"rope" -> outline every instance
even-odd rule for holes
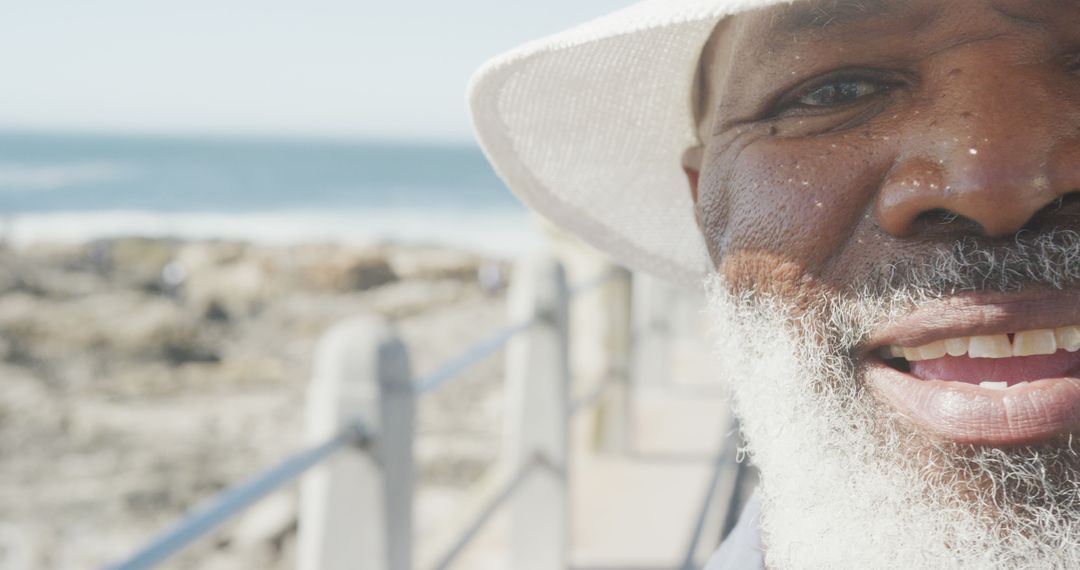
[[[570,407],[569,414],[572,418],[577,416],[581,413],[597,405],[604,394],[612,387],[616,384],[615,378],[609,375],[603,381],[599,382],[593,390],[580,399],[573,402]]]
[[[437,390],[483,359],[499,351],[516,336],[537,324],[542,319],[539,314],[530,319],[499,331],[466,349],[463,353],[432,373],[415,381],[417,394],[426,394]],[[569,300],[574,300],[582,294],[607,282],[617,274],[617,270],[608,270],[571,288],[568,294]]]
[[[362,425],[358,423],[341,432],[323,444],[294,455],[272,469],[237,487],[227,490],[204,507],[198,509],[125,561],[108,567],[107,570],[142,570],[150,568],[163,561],[271,492],[295,479],[344,447],[353,446],[364,449],[371,442]],[[503,348],[512,339],[541,321],[541,314],[530,319],[502,330],[468,348],[465,352],[441,368],[416,382],[416,394],[424,394],[436,390],[481,360]],[[546,461],[538,456],[522,467],[478,517],[436,568],[445,568],[455,559],[500,505],[508,499],[524,481],[534,467],[545,465]],[[573,300],[583,293],[604,283],[616,275],[616,270],[610,270],[569,290],[569,299]],[[573,414],[595,402],[607,387],[606,381],[594,394],[573,405]]]
[[[551,467],[550,462],[539,456],[534,456],[531,460],[521,465],[515,473],[505,481],[498,491],[480,510],[461,535],[434,566],[434,570],[446,570],[457,558],[483,528],[499,508],[510,499],[536,468],[543,466]]]
[[[725,466],[734,459],[735,451],[738,446],[738,436],[734,435],[727,439],[716,459],[714,469],[706,495],[703,500],[701,509],[697,518],[691,540],[686,552],[683,563],[679,568],[683,570],[697,570],[695,559],[699,546],[703,537],[705,528],[715,496],[719,488]],[[728,509],[728,516],[733,505],[729,502]],[[729,497],[729,501],[734,501],[734,497]]]
[[[538,316],[527,321],[507,328],[475,344],[459,356],[438,370],[418,381],[416,390],[418,394],[426,394],[438,389],[481,360],[497,352],[518,334],[527,330],[538,322]]]
[[[345,429],[323,444],[299,453],[284,461],[277,466],[244,484],[224,492],[205,506],[198,509],[171,529],[162,534],[124,562],[108,567],[109,570],[141,570],[152,568],[271,492],[288,483],[336,452],[350,446],[365,449],[369,442],[366,430],[358,423]]]

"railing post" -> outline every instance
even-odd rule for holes
[[[510,322],[525,321],[539,314],[539,323],[511,341],[507,348],[507,416],[505,457],[518,469],[532,469],[532,473],[510,501],[510,553],[508,567],[517,570],[565,570],[568,560],[568,522],[567,475],[569,407],[568,296],[565,274],[561,265],[552,259],[535,257],[523,260],[516,268],[509,298]],[[533,469],[537,457],[546,462],[542,468]]]
[[[317,350],[313,379],[308,392],[306,434],[310,442],[323,441],[358,419],[371,437],[369,449],[343,452],[311,472],[302,482],[298,554],[299,570],[411,570],[413,467],[412,446],[415,400],[406,348],[386,322],[375,318],[358,318],[335,325],[321,340]]]
[[[605,311],[605,323],[607,362],[606,380],[609,385],[602,398],[597,413],[598,445],[601,452],[620,453],[626,450],[632,439],[632,398],[630,376],[633,337],[632,332],[632,273],[625,268],[612,266],[610,270],[613,274],[604,287]]]
[[[650,275],[640,274],[636,276],[633,297],[634,314],[633,381],[636,386],[665,384],[669,382],[671,370],[671,316],[673,292],[671,286]]]

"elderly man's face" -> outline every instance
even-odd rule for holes
[[[765,485],[767,547],[772,564],[823,567],[856,560],[938,565],[1080,565],[1080,464],[1072,440],[1080,430],[1080,324],[1080,57],[1080,4],[1074,0],[832,1],[797,3],[741,15],[724,23],[705,54],[704,159],[691,167],[699,222],[721,279],[712,286],[727,344],[723,357]]]

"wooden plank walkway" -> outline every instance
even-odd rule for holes
[[[707,378],[707,361],[699,346],[673,346],[672,374],[676,376],[669,381],[643,385],[634,390],[632,444],[626,453],[605,453],[594,451],[595,418],[587,414],[575,420],[571,431],[573,455],[570,470],[571,507],[570,566],[577,570],[644,570],[681,568],[711,481],[723,439],[737,437],[731,431],[731,416],[721,390]],[[465,570],[506,570],[509,547],[506,516],[500,513],[469,547],[453,568]],[[695,562],[702,564],[716,547],[728,508],[727,501],[735,487],[735,464],[729,463],[723,474],[717,499],[711,507]],[[423,536],[417,545],[423,548]]]

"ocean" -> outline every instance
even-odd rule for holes
[[[105,237],[140,236],[204,239],[240,239],[269,243],[386,241],[443,244],[507,257],[535,247],[538,241],[525,209],[509,193],[475,146],[434,145],[271,138],[179,138],[29,133],[0,133],[0,228],[4,238],[19,244],[37,241],[80,241]]]

